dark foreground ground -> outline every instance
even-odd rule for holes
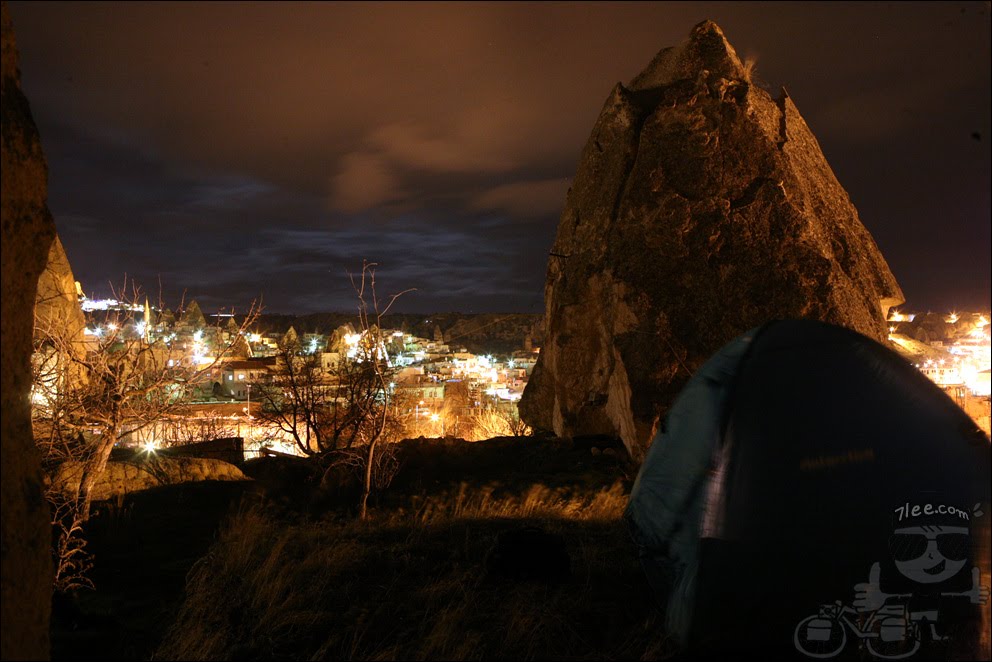
[[[670,651],[632,546],[620,519],[633,476],[618,454],[602,452],[594,444],[532,439],[504,439],[475,443],[411,440],[400,450],[400,470],[389,489],[372,505],[370,522],[357,522],[353,516],[354,489],[345,476],[321,476],[304,463],[269,459],[245,467],[257,480],[245,483],[201,483],[150,490],[102,508],[90,527],[90,549],[97,555],[93,578],[97,588],[58,602],[53,615],[53,659],[637,659],[665,657]],[[498,541],[511,542],[523,528],[524,561],[496,560]]]
[[[308,461],[274,457],[245,465],[252,482],[187,484],[147,491],[102,507],[89,527],[96,588],[57,603],[53,612],[52,659],[369,660],[553,659],[558,660],[654,660],[681,657],[664,627],[622,519],[634,473],[619,452],[597,442],[506,438],[473,443],[450,440],[409,440],[398,446],[399,473],[371,505],[369,521],[355,520],[356,484],[348,470],[325,470]],[[969,636],[946,643],[929,643],[908,659],[969,659]],[[837,660],[877,660],[852,633]],[[740,612],[758,636],[768,614]],[[984,607],[981,650],[988,651],[988,606]],[[807,659],[787,646],[781,652],[789,659]],[[989,558],[987,534],[979,558]]]
[[[254,487],[250,483],[206,482],[160,488],[135,495],[118,504],[103,504],[90,526],[88,549],[96,555],[92,577],[97,590],[84,590],[69,598],[54,600],[52,616],[52,659],[149,659],[183,599],[186,576],[193,564],[204,555],[215,540],[219,526]]]

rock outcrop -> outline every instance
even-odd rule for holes
[[[34,349],[36,365],[40,367],[39,380],[49,388],[65,388],[70,384],[77,388],[86,382],[87,377],[83,362],[88,346],[94,340],[85,335],[86,320],[78,299],[75,279],[60,239],[56,236],[49,251],[46,265],[39,279],[35,308]],[[66,380],[62,386],[56,387],[55,380]]]
[[[20,86],[16,43],[6,2],[0,9],[2,64],[0,68],[0,132],[3,138],[0,159],[2,234],[2,296],[0,300],[0,340],[2,344],[0,442],[0,489],[3,515],[0,519],[0,545],[2,549],[2,571],[0,575],[0,659],[47,659],[49,654],[49,620],[52,584],[48,507],[43,495],[39,455],[32,439],[29,396],[32,377],[31,360],[35,302],[38,284],[55,234],[54,221],[46,205],[47,171],[38,133]]]
[[[642,458],[662,416],[689,376],[720,346],[746,330],[776,318],[810,318],[835,323],[884,341],[886,310],[903,301],[901,290],[850,200],[827,163],[816,140],[784,88],[777,100],[752,82],[750,74],[715,22],[698,24],[684,44],[663,50],[629,85],[618,84],[608,98],[585,147],[563,211],[549,261],[545,293],[547,334],[540,358],[519,407],[524,421],[562,436],[605,435],[621,437],[634,459]]]
[[[91,493],[94,501],[106,500],[153,488],[184,483],[206,481],[250,481],[236,465],[215,459],[185,457],[171,458],[148,456],[143,459],[126,462],[108,462],[105,471],[101,473],[93,487]],[[53,488],[67,495],[78,495],[80,481],[83,473],[83,463],[74,461],[62,463],[53,479]]]
[[[39,340],[54,327],[58,327],[65,338],[72,338],[82,343],[86,321],[79,303],[74,276],[61,240],[56,236],[49,250],[45,268],[39,279],[35,312],[36,328],[35,339]]]

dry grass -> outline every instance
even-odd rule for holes
[[[412,499],[412,521],[421,524],[434,524],[456,519],[530,518],[614,522],[620,518],[627,503],[627,493],[620,481],[605,489],[592,491],[568,487],[550,488],[538,482],[521,494],[501,494],[504,488],[498,483],[491,483],[479,488],[471,488],[468,483],[462,482],[455,493]],[[408,514],[402,509],[387,516],[393,525],[401,523]]]
[[[666,649],[636,557],[620,519],[628,495],[621,483],[595,488],[548,487],[540,483],[512,491],[497,483],[475,488],[464,482],[451,491],[409,500],[405,507],[376,512],[376,519],[366,524],[349,520],[287,523],[256,509],[243,512],[230,522],[211,551],[189,574],[186,603],[155,657],[159,659],[517,659],[637,659],[658,657]],[[487,576],[484,561],[500,532],[526,524],[541,526],[564,537],[572,560],[571,580],[558,584],[516,582]]]
[[[755,82],[757,62],[757,57],[749,56],[742,62],[744,78],[749,82]]]

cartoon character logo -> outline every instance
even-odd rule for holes
[[[953,526],[918,526],[896,529],[891,539],[890,548],[896,568],[904,576],[920,584],[930,584],[943,582],[956,575],[965,565],[969,555],[970,532],[967,527]]]
[[[920,647],[925,633],[931,641],[940,642],[949,639],[937,630],[942,605],[963,599],[974,605],[987,604],[990,587],[982,585],[979,567],[971,566],[970,581],[963,582],[964,590],[951,590],[952,580],[966,578],[958,576],[969,564],[971,548],[970,519],[982,515],[977,503],[970,513],[944,504],[911,505],[907,503],[895,510],[896,523],[889,540],[889,550],[894,568],[903,579],[905,592],[886,592],[882,590],[882,563],[874,562],[868,572],[868,581],[854,585],[854,599],[850,608],[841,602],[821,606],[819,613],[800,622],[795,631],[794,642],[797,649],[810,657],[825,658],[836,656],[846,644],[848,630],[865,643],[871,654],[881,658],[897,659],[912,656]]]

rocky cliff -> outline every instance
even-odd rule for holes
[[[35,311],[35,341],[43,341],[46,336],[55,334],[60,337],[72,340],[74,349],[82,351],[86,321],[78,300],[73,272],[60,239],[56,236],[48,253],[45,268],[39,278]]]
[[[6,2],[0,10],[2,65],[0,69],[0,132],[2,136],[0,175],[2,190],[2,289],[0,322],[2,349],[0,430],[2,515],[0,522],[2,553],[2,572],[0,578],[0,659],[47,659],[49,652],[49,619],[52,583],[52,571],[49,553],[50,531],[47,506],[43,496],[39,457],[32,439],[29,402],[33,321],[37,285],[55,235],[54,221],[46,205],[47,171],[36,126],[20,86],[16,43]]]
[[[603,434],[620,437],[635,458],[641,458],[667,408],[691,374],[720,346],[745,330],[776,318],[813,318],[845,326],[877,339],[885,339],[885,311],[903,300],[901,290],[802,116],[784,88],[776,99],[757,86],[718,26],[709,20],[696,26],[684,44],[662,50],[640,75],[612,90],[583,150],[550,253],[545,292],[547,340],[519,409],[526,422],[564,436]]]

